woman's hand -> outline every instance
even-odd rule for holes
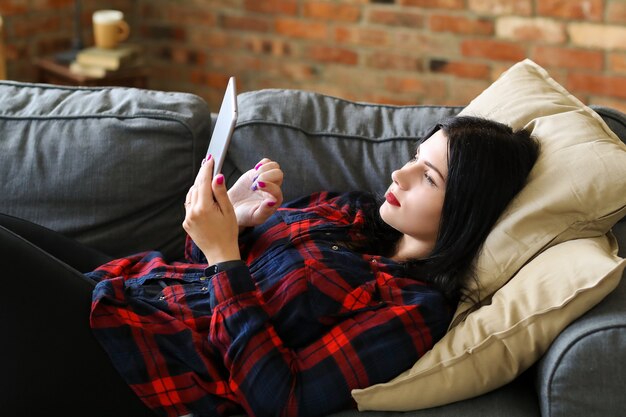
[[[283,181],[283,172],[277,162],[264,158],[252,169],[243,174],[228,192],[228,196],[233,204],[237,219],[238,224],[240,228],[251,227],[262,224],[273,214],[282,203],[283,197],[281,186]]]
[[[221,173],[212,179],[214,160],[208,159],[200,169],[194,184],[187,193],[185,203],[186,215],[182,226],[204,254],[210,264],[241,259],[238,244],[238,228],[236,216],[224,183],[224,177]]]

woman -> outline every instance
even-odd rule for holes
[[[4,218],[3,225],[19,235],[4,233],[17,246],[3,255],[3,270],[21,265],[10,277],[30,265],[46,262],[41,269],[63,301],[33,290],[30,282],[9,280],[1,306],[20,317],[19,324],[2,322],[2,331],[20,342],[5,348],[4,358],[28,358],[27,363],[11,369],[12,383],[0,388],[19,396],[7,408],[33,415],[49,410],[45,402],[25,401],[33,391],[51,401],[68,396],[67,406],[78,414],[94,416],[123,411],[126,416],[147,414],[137,398],[161,416],[214,416],[246,412],[251,415],[323,415],[354,406],[349,390],[389,380],[414,364],[445,333],[453,311],[472,275],[472,264],[485,238],[511,199],[522,188],[539,152],[538,145],[525,131],[515,132],[501,124],[470,116],[446,119],[418,144],[414,158],[394,173],[383,202],[365,193],[331,194],[322,192],[281,206],[283,173],[276,162],[264,159],[227,191],[222,174],[211,179],[213,160],[204,163],[186,198],[184,228],[189,236],[186,262],[167,262],[155,251],[114,261],[56,236],[41,240],[43,233],[15,219]],[[55,325],[32,335],[42,310]],[[91,330],[112,360],[103,355],[84,321],[90,299]],[[46,342],[45,354],[27,352],[36,343]],[[89,281],[71,267],[79,257]],[[111,362],[137,396],[133,396],[112,369]],[[69,363],[47,372],[50,365],[65,360]]]

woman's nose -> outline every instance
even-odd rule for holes
[[[394,184],[400,188],[404,188],[404,176],[401,168],[392,172],[391,177]]]

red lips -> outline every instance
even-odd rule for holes
[[[390,204],[394,206],[400,207],[401,205],[393,193],[389,192],[385,195],[385,197],[386,201]]]

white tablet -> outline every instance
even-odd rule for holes
[[[221,172],[230,140],[237,120],[237,98],[235,77],[230,77],[223,100],[216,121],[207,152],[206,156],[211,155],[214,160],[214,170],[213,177]]]

